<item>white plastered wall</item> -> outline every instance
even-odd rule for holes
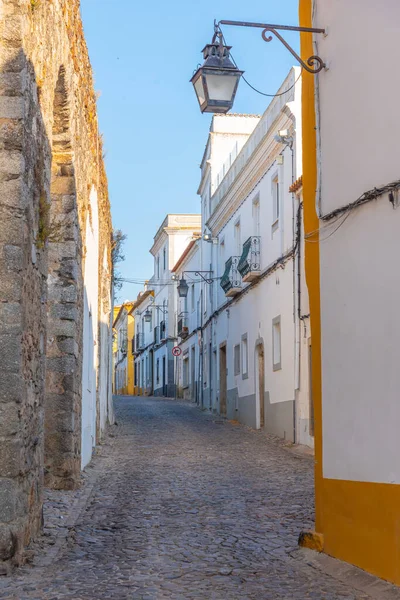
[[[343,224],[328,238],[340,222],[320,235],[327,240],[320,243],[322,367],[323,473],[325,478],[388,483],[400,483],[399,440],[400,404],[399,400],[400,374],[396,349],[400,335],[398,257],[400,249],[400,209],[394,211],[386,195],[352,212]],[[400,83],[398,77],[398,41],[400,33],[400,3],[396,0],[351,0],[316,0],[314,26],[328,28],[328,37],[318,36],[318,52],[329,65],[329,70],[319,75],[319,111],[321,139],[321,199],[317,198],[317,204],[324,214],[355,201],[363,192],[399,179],[398,141],[399,137],[398,102]]]
[[[98,316],[99,270],[99,233],[97,192],[93,187],[90,196],[90,210],[87,215],[85,244],[86,248],[84,274],[84,308],[83,331],[83,360],[82,383],[82,452],[81,464],[83,468],[91,461],[92,450],[96,443],[96,396],[97,346]]]

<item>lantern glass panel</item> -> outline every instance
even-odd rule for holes
[[[178,286],[178,294],[180,298],[186,298],[188,294],[189,287],[185,279],[182,278],[179,283]]]
[[[201,74],[199,78],[194,82],[194,86],[195,90],[199,103],[200,107],[204,104],[205,100],[205,95],[202,77]]]
[[[222,101],[230,104],[233,103],[233,99],[237,83],[239,77],[236,73],[220,75],[207,73],[205,76],[208,92],[209,101]]]

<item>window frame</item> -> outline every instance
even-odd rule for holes
[[[271,176],[271,184],[272,206],[272,233],[277,229],[279,225],[280,215],[280,184],[279,169]]]
[[[282,337],[281,320],[281,316],[279,315],[272,320],[272,364],[274,372],[282,369]],[[279,332],[279,361],[276,360],[277,356],[276,355],[276,351],[277,343],[276,345],[277,337],[277,332]]]
[[[239,376],[241,372],[241,344],[235,344],[233,350],[233,357],[234,367],[233,372],[234,370],[234,376]]]
[[[258,194],[253,198],[252,205],[252,210],[253,226],[254,236],[260,237],[258,236],[262,235],[260,234],[261,228],[261,216],[260,195]]]
[[[241,222],[240,217],[235,221],[234,226],[234,236],[235,252],[235,256],[241,256],[242,252],[241,235]]]
[[[242,379],[248,379],[249,375],[249,364],[248,341],[248,334],[246,333],[241,336],[241,363]]]

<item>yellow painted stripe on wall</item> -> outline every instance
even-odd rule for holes
[[[309,243],[305,242],[305,268],[306,280],[308,288],[311,320],[312,366],[312,391],[314,406],[315,462],[316,532],[323,532],[322,491],[322,398],[321,373],[321,334],[320,311],[320,277],[319,236],[318,232],[319,222],[316,212],[317,166],[316,141],[316,120],[314,99],[315,89],[314,76],[303,69],[302,83],[303,188],[304,227],[306,235],[316,231]],[[300,26],[312,27],[312,0],[299,0],[299,18]],[[312,35],[308,33],[300,33],[301,56],[304,61],[313,54]]]
[[[387,580],[400,585],[400,485],[323,479],[323,495],[324,549],[326,553],[356,565],[367,571]]]

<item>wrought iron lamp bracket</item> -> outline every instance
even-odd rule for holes
[[[155,308],[163,314],[165,315],[168,314],[168,308],[164,307],[166,306],[154,304],[154,299],[149,305],[149,307],[154,308]]]
[[[204,276],[204,274],[209,274],[213,272],[211,271],[185,271],[182,273],[182,277],[183,277],[185,273],[194,273],[195,276],[199,276],[204,282],[210,285],[213,283],[213,278]]]
[[[265,42],[271,42],[273,38],[272,35],[268,35],[268,33],[273,34],[287,49],[291,53],[304,69],[310,73],[315,74],[319,73],[326,65],[322,59],[318,55],[313,55],[308,58],[306,62],[302,60],[300,56],[295,51],[278,32],[277,30],[285,30],[312,33],[320,33],[325,34],[325,29],[290,26],[282,25],[266,24],[246,22],[221,20],[217,25],[227,25],[258,28],[263,28],[262,37]]]

